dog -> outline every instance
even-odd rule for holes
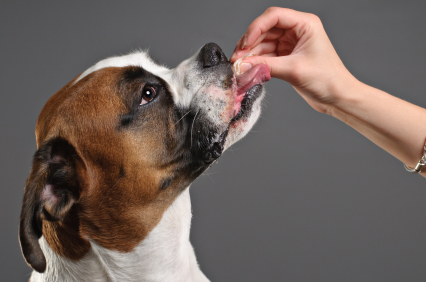
[[[267,65],[256,65],[242,75],[235,75],[232,66],[219,46],[210,42],[174,69],[169,69],[154,62],[146,52],[141,51],[102,60],[75,78],[49,99],[40,114],[36,126],[37,149],[25,187],[19,227],[19,236],[22,253],[28,265],[33,269],[30,282],[51,281],[209,281],[198,266],[189,237],[191,211],[189,185],[216,161],[227,148],[247,134],[259,117],[264,93],[263,84],[271,78]]]

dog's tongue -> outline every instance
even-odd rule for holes
[[[263,84],[271,79],[270,71],[267,65],[265,64],[257,64],[244,73],[237,76],[236,77],[237,85],[238,91],[237,89],[238,94],[240,94],[244,93],[252,87],[257,84]]]

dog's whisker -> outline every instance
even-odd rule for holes
[[[176,126],[185,116],[191,112],[191,110],[190,110],[185,114],[173,125],[172,126],[168,131],[168,132]]]
[[[207,175],[211,175],[219,173],[220,172],[212,172],[210,173],[203,173],[202,176]]]
[[[191,143],[190,148],[192,148],[192,138],[193,126],[195,122],[197,116],[200,110],[200,108],[195,115],[193,121],[191,128]]]
[[[207,174],[208,178],[209,177],[213,184],[215,184],[214,180],[213,179],[210,175],[211,174]]]
[[[269,120],[263,116],[261,115],[258,117],[264,119],[269,122],[271,121]]]

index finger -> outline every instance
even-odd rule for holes
[[[245,39],[241,43],[240,49],[251,48],[262,34],[268,32],[271,28],[276,27],[283,29],[290,29],[295,27],[299,24],[306,22],[307,16],[308,18],[308,13],[301,12],[286,8],[270,7],[261,15],[254,20],[249,26],[247,30]]]

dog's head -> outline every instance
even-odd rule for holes
[[[39,117],[36,127],[37,150],[34,157],[32,169],[26,183],[20,222],[19,237],[23,254],[28,264],[41,273],[46,269],[46,260],[38,242],[42,234],[55,253],[72,259],[78,259],[84,256],[90,247],[89,238],[105,248],[126,252],[131,251],[160,221],[163,213],[173,202],[177,196],[218,158],[224,150],[247,133],[259,117],[263,92],[262,84],[271,78],[266,66],[256,66],[245,74],[236,77],[227,58],[217,45],[211,43],[205,45],[198,53],[171,70],[154,63],[144,51],[101,61],[76,78],[49,99]]]

